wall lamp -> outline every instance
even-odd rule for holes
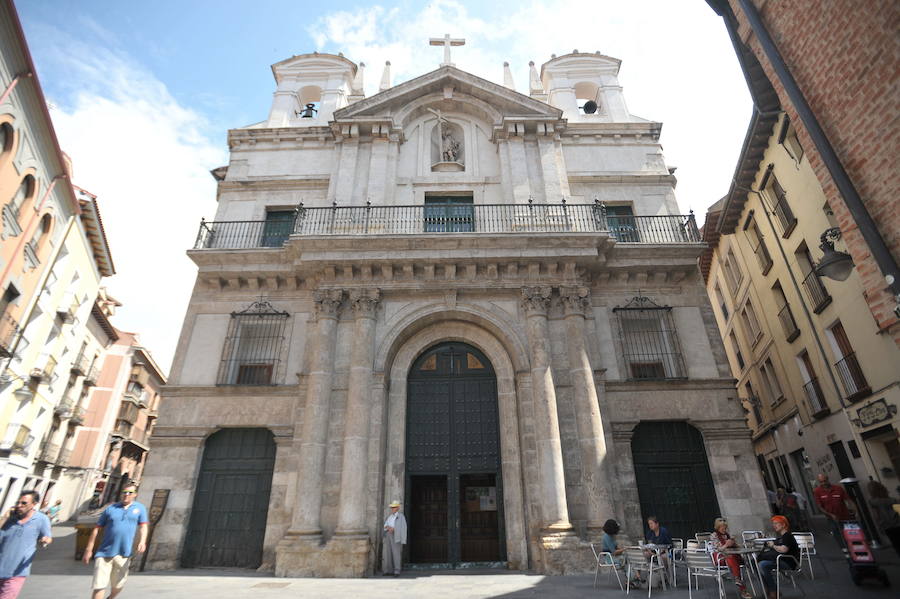
[[[834,227],[828,229],[823,232],[820,238],[820,248],[823,252],[823,257],[815,268],[816,274],[837,281],[845,281],[849,276],[854,267],[854,263],[850,254],[835,250],[834,242],[841,238],[841,232],[839,228]]]

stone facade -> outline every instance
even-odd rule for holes
[[[766,512],[765,497],[714,319],[696,266],[702,245],[692,217],[677,215],[673,184],[658,143],[659,124],[628,114],[617,78],[619,61],[599,54],[570,54],[532,69],[529,96],[447,66],[363,99],[358,67],[344,57],[311,53],[273,65],[278,87],[268,121],[230,132],[231,163],[213,172],[220,181],[216,222],[203,222],[192,257],[199,269],[140,492],[170,489],[168,505],[153,535],[147,567],[161,569],[179,565],[193,511],[203,509],[196,493],[205,439],[233,427],[265,427],[274,432],[277,448],[260,567],[284,576],[364,576],[378,569],[382,522],[390,499],[409,499],[406,464],[408,376],[416,358],[442,342],[466,342],[490,360],[496,379],[504,553],[499,559],[509,567],[559,574],[592,570],[589,541],[608,517],[623,521],[628,535],[641,536],[650,494],[645,489],[643,510],[629,443],[642,422],[688,422],[703,435],[711,496],[736,529],[759,528]],[[253,314],[265,319],[278,346],[249,358],[241,322]],[[631,324],[630,316],[652,318],[653,347],[634,348],[647,325]],[[587,115],[577,107],[588,98],[599,105]],[[718,513],[702,515],[707,528]]]

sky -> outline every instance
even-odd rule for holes
[[[501,84],[504,60],[510,63],[517,90],[527,93],[529,60],[539,66],[555,54],[598,51],[622,60],[620,79],[630,113],[664,123],[660,140],[669,166],[677,167],[676,196],[683,212],[695,211],[701,224],[706,208],[727,192],[753,106],[723,22],[703,0],[495,1],[438,0],[433,2],[306,2],[294,0],[155,0],[149,3],[114,0],[18,0],[17,7],[61,145],[74,162],[74,183],[96,194],[118,274],[103,282],[122,304],[113,321],[118,328],[136,333],[168,372],[197,270],[184,251],[193,245],[201,217],[212,218],[216,208],[215,183],[209,171],[228,162],[227,131],[266,119],[275,86],[269,65],[294,55],[315,51],[343,54],[355,62],[366,62],[366,94],[375,94],[385,60],[391,60],[394,85],[439,67],[443,48],[428,46],[428,37],[465,37],[466,45],[452,49],[456,67]]]

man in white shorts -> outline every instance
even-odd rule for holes
[[[129,484],[122,488],[122,501],[109,505],[101,515],[95,528],[92,532],[83,557],[84,564],[89,564],[98,532],[103,529],[103,538],[96,554],[93,582],[93,599],[103,599],[106,588],[111,586],[110,599],[116,597],[124,587],[127,577],[130,564],[135,533],[139,529],[140,535],[136,550],[139,554],[145,551],[148,532],[148,519],[146,507],[135,500],[137,490],[135,485]]]

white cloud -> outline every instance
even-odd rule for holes
[[[677,197],[683,210],[694,209],[701,224],[707,207],[727,192],[751,111],[749,95],[721,18],[703,2],[675,2],[671,0],[586,3],[580,0],[534,1],[530,3],[490,4],[485,16],[473,16],[473,11],[457,0],[437,0],[416,11],[377,6],[328,14],[307,29],[322,51],[342,52],[350,58],[367,64],[366,89],[369,94],[376,93],[384,61],[390,59],[395,84],[435,69],[442,58],[442,48],[428,47],[428,38],[447,34],[466,38],[466,46],[453,49],[453,61],[462,69],[498,83],[502,81],[502,62],[510,61],[518,91],[527,92],[529,59],[539,66],[554,54],[564,54],[576,49],[587,52],[598,51],[623,60],[620,77],[630,109],[636,115],[663,122],[662,141],[669,165],[678,167]]]
[[[54,30],[61,42],[46,55],[49,72],[66,69],[67,79],[79,85],[72,93],[49,99],[56,107],[51,113],[62,147],[73,159],[75,183],[96,194],[118,274],[105,281],[112,295],[124,302],[113,321],[119,329],[137,332],[163,368],[168,371],[197,269],[184,253],[196,233],[200,218],[212,208],[210,198],[215,197],[215,185],[208,169],[226,163],[225,151],[210,141],[203,117],[175,100],[164,84],[121,52],[93,44],[89,47]]]

